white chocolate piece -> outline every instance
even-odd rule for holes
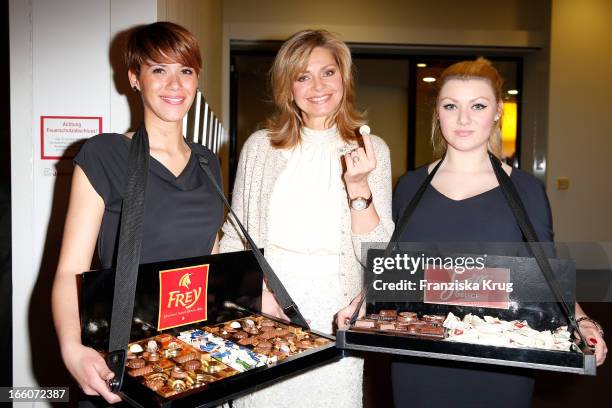
[[[480,325],[475,327],[476,331],[477,331],[483,335],[494,334],[502,333],[503,329],[502,325],[496,324],[482,324]]]
[[[230,327],[234,329],[240,329],[242,327],[240,323],[236,321],[234,321],[230,323]]]
[[[371,130],[369,126],[367,125],[363,125],[359,128],[359,132],[362,136],[367,134],[368,135],[370,134]]]
[[[157,352],[158,348],[158,346],[155,340],[149,340],[146,347],[147,351],[151,353]]]
[[[450,311],[447,317],[443,323],[443,327],[453,330],[456,329],[463,329],[465,326],[461,320],[451,312]]]
[[[500,319],[496,317],[494,318],[490,316],[484,316],[484,319],[486,323],[493,324],[498,324],[501,322]]]
[[[141,345],[137,344],[133,344],[129,347],[129,351],[136,354],[137,353],[141,353],[144,351]]]

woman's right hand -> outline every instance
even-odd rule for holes
[[[269,291],[263,288],[262,293],[262,312],[273,317],[281,319],[286,321],[290,321],[290,320],[283,311],[273,294]]]
[[[110,404],[121,401],[120,397],[112,393],[105,381],[114,375],[108,368],[102,356],[93,349],[81,344],[81,328],[79,318],[79,302],[76,276],[90,267],[105,208],[104,200],[96,191],[81,167],[77,165],[74,170],[68,210],[58,265],[52,292],[52,308],[56,331],[61,347],[62,358],[68,370],[87,395],[102,395]]]
[[[119,396],[111,392],[109,387],[106,382],[114,377],[114,373],[108,368],[104,359],[98,352],[91,348],[78,343],[74,343],[62,348],[62,356],[65,364],[71,374],[75,379],[86,395],[101,395],[108,403],[112,404],[122,401]]]
[[[345,160],[346,170],[343,176],[345,182],[348,190],[352,187],[358,190],[364,188],[368,183],[367,179],[369,174],[377,167],[377,161],[371,139],[369,134],[364,134],[362,138],[364,146],[345,154]]]

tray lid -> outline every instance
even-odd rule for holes
[[[165,261],[140,265],[138,274],[130,341],[153,335],[158,332],[160,327],[166,329],[181,325],[181,318],[185,316],[177,314],[193,310],[195,306],[185,309],[197,300],[199,307],[205,311],[199,310],[197,325],[203,325],[228,320],[240,315],[245,308],[257,313],[261,311],[261,294],[263,278],[262,271],[251,250],[184,259]],[[114,271],[110,269],[85,272],[81,276],[81,291],[80,306],[82,337],[83,344],[101,350],[107,350],[114,285]],[[180,312],[173,316],[171,307],[177,307]],[[175,286],[168,290],[167,284]],[[193,271],[198,275],[196,280]],[[164,293],[160,290],[164,287]]]
[[[382,309],[397,309],[413,311],[422,314],[446,315],[449,311],[460,316],[470,313],[480,316],[489,315],[506,320],[527,320],[530,326],[539,330],[549,329],[570,324],[561,305],[556,298],[540,269],[535,258],[522,256],[510,256],[488,255],[484,257],[483,263],[485,268],[493,268],[507,272],[507,282],[512,284],[505,300],[496,306],[466,302],[456,302],[452,304],[435,302],[425,296],[425,289],[421,285],[421,281],[431,281],[431,275],[428,277],[426,268],[420,267],[410,272],[387,269],[382,273],[376,274],[372,272],[376,258],[385,257],[385,251],[381,249],[369,249],[368,254],[365,284],[367,293],[367,313],[375,313]],[[549,259],[553,272],[562,291],[564,298],[573,311],[575,304],[576,275],[574,262],[569,260]],[[367,290],[375,281],[395,283],[403,279],[414,282],[413,290],[404,286],[404,290]],[[429,256],[440,257],[440,253],[412,250],[394,251],[393,256],[405,254],[410,257],[425,258]],[[453,257],[469,256],[469,254],[460,254],[454,253]],[[470,255],[474,257],[483,256],[481,254]],[[461,281],[461,275],[454,275]]]

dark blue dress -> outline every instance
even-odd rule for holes
[[[529,371],[501,367],[414,358],[396,358],[392,365],[392,378],[395,407],[435,407],[440,406],[463,407],[527,407],[531,405],[534,380]],[[500,187],[485,192],[463,200],[451,200],[429,185],[398,242],[476,242],[480,243],[523,242],[523,237]],[[550,208],[543,184],[529,174],[518,169],[512,169],[511,179],[516,187],[540,241],[552,241],[553,237]],[[427,176],[427,165],[400,177],[393,198],[393,217],[396,222]]]

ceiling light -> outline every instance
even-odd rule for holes
[[[511,95],[517,95],[519,93],[518,90],[514,89],[510,89],[512,90],[508,90],[507,93]]]
[[[417,67],[422,68],[427,67],[427,64],[425,63],[417,63]]]
[[[424,77],[422,80],[425,82],[429,83],[434,82],[437,80],[433,77]]]

